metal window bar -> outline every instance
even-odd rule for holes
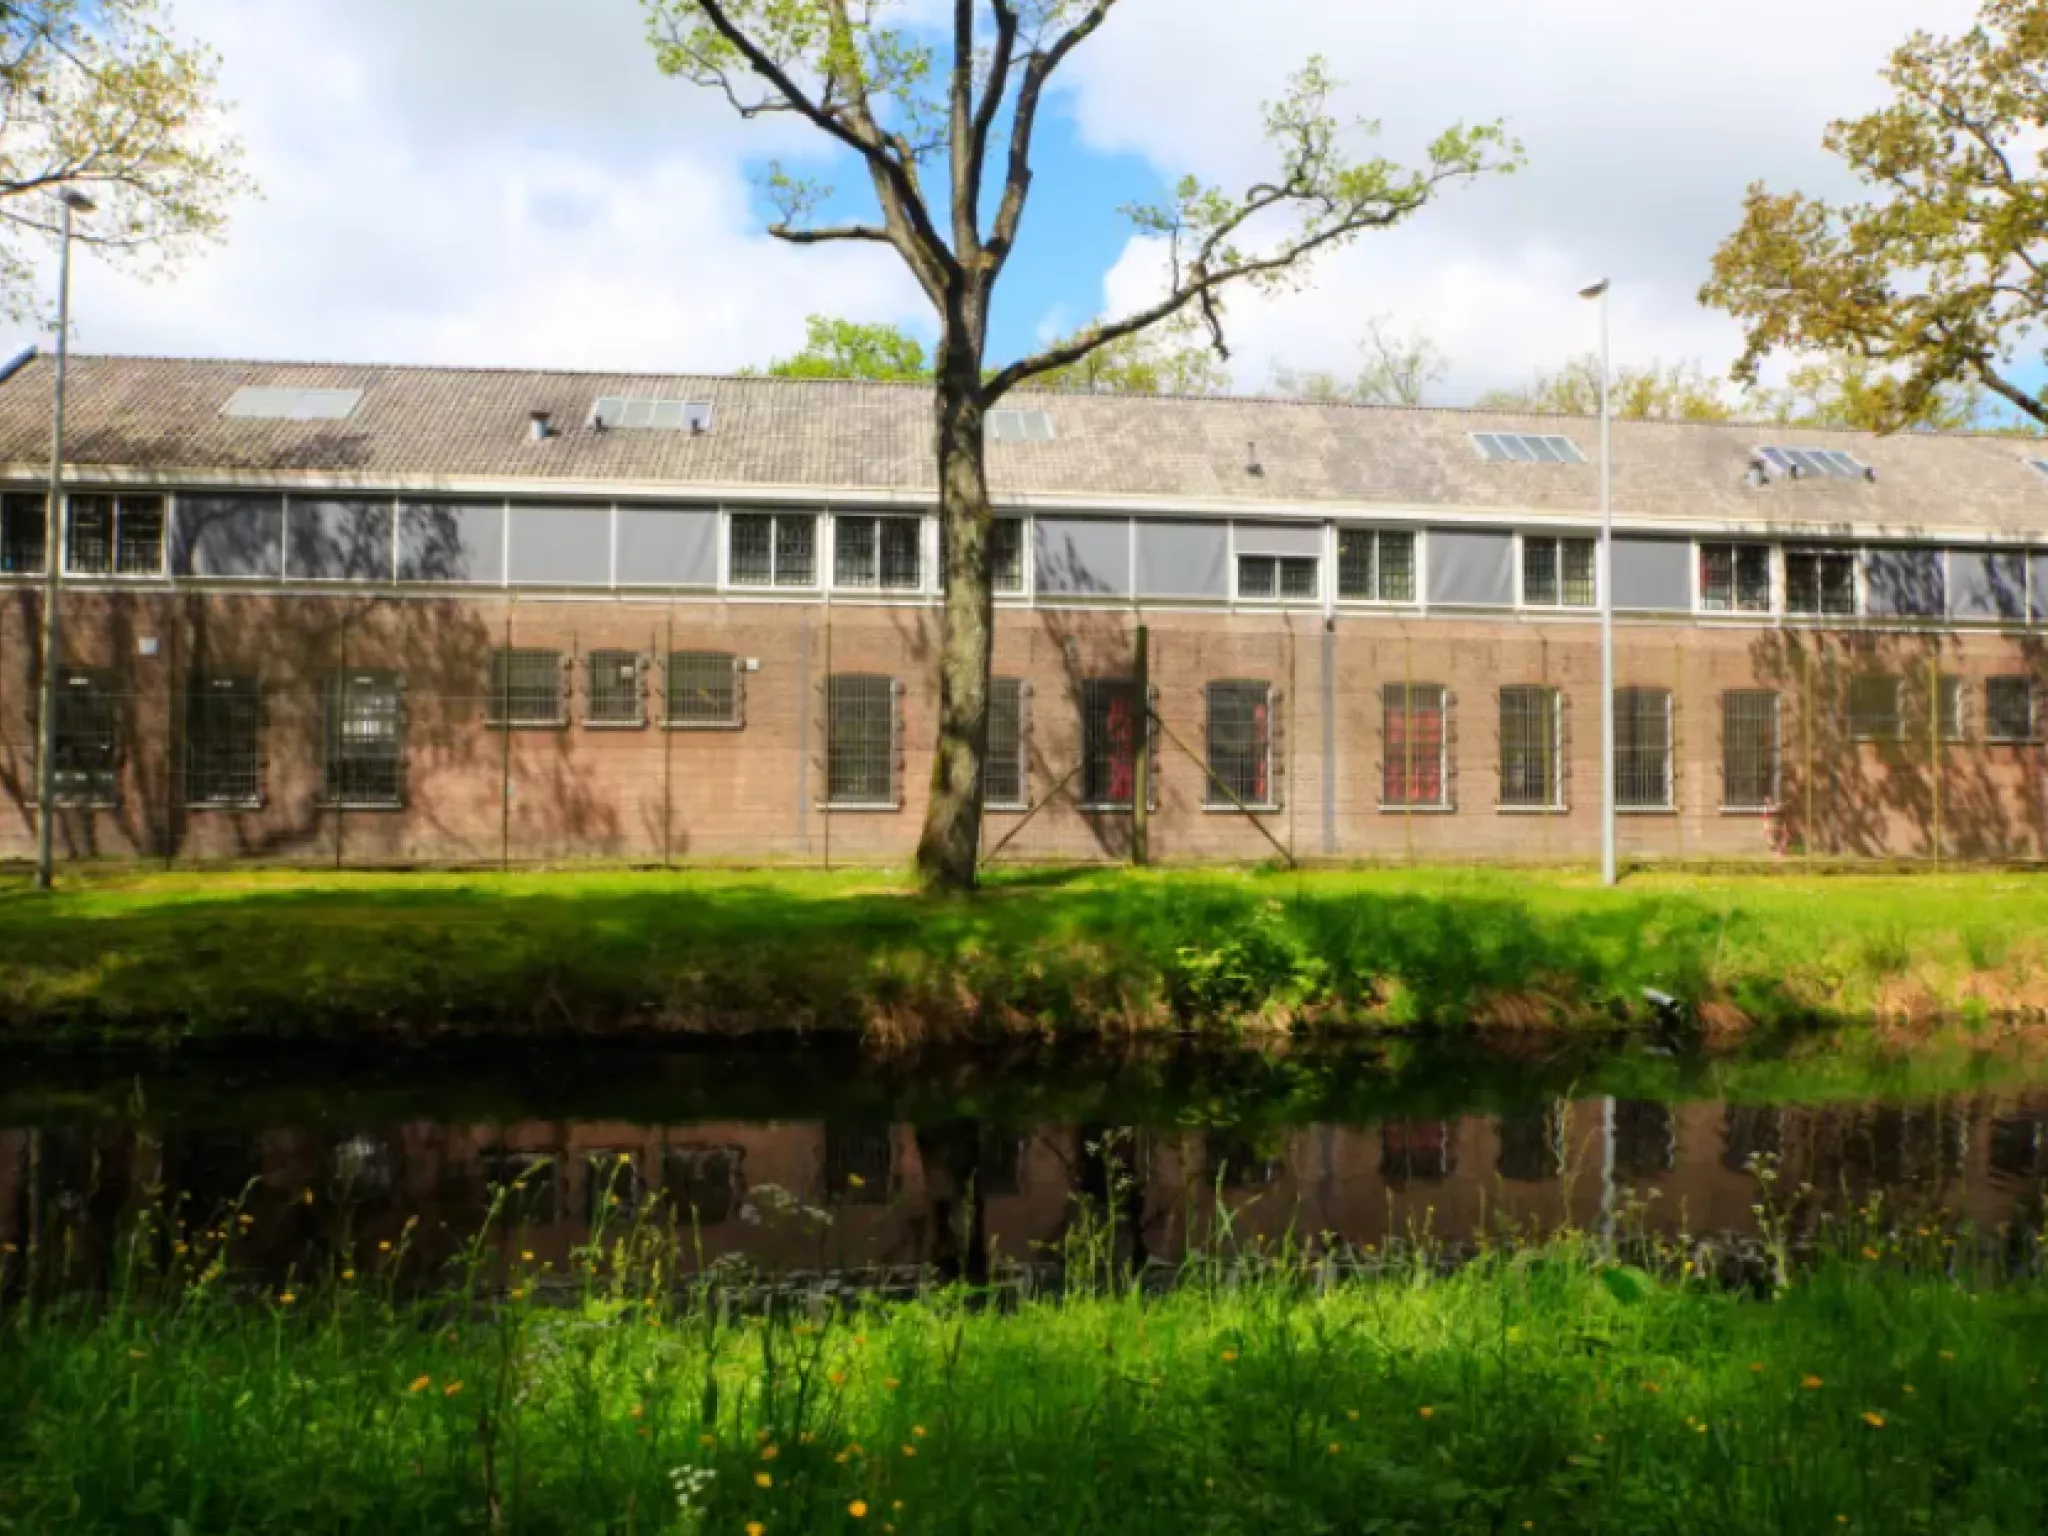
[[[1238,557],[1238,596],[1242,599],[1271,599],[1277,597],[1279,589],[1278,561],[1276,557],[1243,555]]]
[[[1986,740],[2002,742],[2025,742],[2034,740],[2037,734],[2034,690],[2032,680],[2022,675],[1986,679],[1984,707]]]
[[[880,562],[878,550],[880,520],[873,517],[842,517],[834,519],[834,581],[837,586],[855,588],[876,588],[880,583]]]
[[[486,724],[494,728],[525,727],[557,728],[567,724],[565,674],[561,653],[552,649],[524,648],[497,648],[491,655]]]
[[[744,1150],[736,1146],[670,1146],[662,1154],[663,1189],[677,1215],[700,1228],[723,1223],[734,1215],[743,1183]]]
[[[1615,804],[1624,809],[1669,809],[1672,801],[1672,735],[1671,694],[1663,689],[1623,688],[1615,692]]]
[[[1701,606],[1703,610],[1713,612],[1733,611],[1735,605],[1734,546],[1726,544],[1702,544],[1699,548]]]
[[[826,1123],[821,1169],[826,1199],[854,1204],[886,1204],[891,1197],[894,1168],[894,1137],[888,1125],[849,1125]]]
[[[1378,536],[1378,566],[1379,600],[1385,602],[1413,602],[1416,595],[1416,535],[1410,532],[1381,532]]]
[[[1811,616],[1852,616],[1856,613],[1854,557],[1845,553],[1824,553],[1805,551],[1788,551],[1785,557],[1786,579],[1786,606],[1789,613]]]
[[[1383,689],[1383,771],[1382,803],[1394,807],[1440,808],[1446,804],[1447,690],[1440,684],[1388,684]]]
[[[115,573],[119,575],[159,575],[164,568],[165,505],[161,497],[124,497],[118,502],[114,560]]]
[[[665,723],[671,728],[738,729],[743,723],[737,659],[731,653],[688,651],[669,654],[666,670]]]
[[[1593,607],[1597,601],[1595,566],[1596,541],[1576,538],[1560,540],[1562,575],[1562,605],[1569,607]]]
[[[59,805],[106,805],[115,802],[118,777],[118,735],[113,673],[101,667],[59,668],[54,711],[51,774],[52,800]]]
[[[996,678],[991,681],[987,759],[985,771],[985,804],[1006,810],[1026,806],[1028,775],[1024,713],[1024,683],[1015,678]]]
[[[827,791],[829,803],[839,806],[886,807],[896,805],[896,704],[894,680],[883,676],[838,674],[828,679]]]
[[[1140,740],[1139,720],[1141,709],[1134,683],[1128,679],[1084,679],[1082,689],[1082,804],[1115,809],[1131,809],[1135,803],[1136,756]]]
[[[1743,612],[1769,612],[1771,607],[1771,547],[1764,544],[1742,544],[1734,548],[1734,583],[1736,608]],[[1853,607],[1853,580],[1851,586],[1851,603]]]
[[[1314,557],[1285,557],[1279,561],[1279,596],[1286,600],[1313,600],[1319,596],[1319,560]]]
[[[775,517],[767,514],[735,514],[730,518],[728,582],[735,586],[765,586],[774,584]]]
[[[989,537],[993,587],[996,592],[1011,594],[1024,592],[1025,586],[1023,520],[1015,518],[996,518],[991,524]]]
[[[1536,1110],[1503,1115],[1497,1123],[1498,1152],[1496,1170],[1502,1180],[1524,1183],[1545,1183],[1562,1177],[1567,1168],[1567,1126],[1564,1111],[1555,1104]]]
[[[1558,559],[1558,541],[1552,538],[1524,538],[1523,545],[1523,595],[1525,604],[1533,606],[1554,606],[1559,602]]]
[[[1503,687],[1500,694],[1500,804],[1510,808],[1555,810],[1562,806],[1561,741],[1561,696],[1555,688],[1531,685]]]
[[[1376,536],[1371,530],[1355,529],[1340,529],[1338,536],[1338,596],[1343,599],[1372,600],[1377,597],[1376,570]]]
[[[0,497],[0,574],[41,574],[44,570],[47,542],[47,502],[41,494],[15,493]]]
[[[1847,711],[1849,732],[1852,739],[1862,741],[1896,741],[1900,738],[1902,725],[1899,679],[1887,676],[1864,675],[1850,679],[1847,697]]]
[[[1670,1106],[1660,1101],[1617,1100],[1613,1109],[1613,1164],[1616,1175],[1626,1178],[1647,1178],[1669,1173],[1675,1168],[1677,1157],[1676,1119]]]
[[[1268,683],[1257,681],[1218,681],[1207,684],[1207,765],[1210,776],[1205,779],[1204,803],[1211,807],[1265,807],[1274,803],[1272,763],[1272,690]]]
[[[1723,807],[1732,810],[1773,810],[1779,802],[1781,763],[1779,696],[1769,691],[1736,690],[1723,694]]]
[[[893,591],[916,590],[921,584],[921,557],[922,529],[919,519],[896,517],[879,520],[879,582],[883,590]]]
[[[598,650],[586,657],[586,725],[643,727],[646,722],[645,702],[641,661],[638,653],[622,650]]]
[[[336,673],[327,679],[323,761],[323,791],[326,802],[344,806],[387,808],[403,804],[404,717],[400,678],[394,671]]]
[[[784,515],[774,517],[774,584],[784,586],[810,586],[816,581],[816,519],[812,515]]]
[[[115,498],[107,495],[76,495],[70,498],[66,528],[66,570],[84,575],[108,575],[114,570]]]
[[[261,801],[261,696],[258,678],[245,674],[194,673],[186,698],[184,802],[194,806],[254,806]]]

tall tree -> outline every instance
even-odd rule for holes
[[[1840,204],[1752,185],[1740,226],[1717,252],[1701,300],[1734,314],[1746,327],[1746,347],[1734,373],[1753,385],[1762,360],[1774,352],[1848,353],[1882,366],[1866,402],[1882,425],[1895,429],[1925,417],[1932,396],[1960,384],[1980,384],[2027,418],[2048,424],[2048,401],[2022,381],[2022,368],[2041,359],[2041,327],[2048,314],[2048,171],[2038,147],[2048,120],[2048,0],[1985,0],[1975,27],[1956,39],[1917,33],[1895,52],[1883,74],[1896,99],[1873,114],[1831,124],[1823,141],[1871,192],[1867,200]]]
[[[96,213],[76,225],[75,237],[115,262],[160,271],[223,228],[227,205],[252,187],[240,169],[240,147],[219,125],[215,56],[169,31],[159,0],[0,0],[0,309],[18,319],[34,307],[28,247],[57,232],[60,216],[56,193],[74,189],[95,201]]]
[[[1782,388],[1759,386],[1746,397],[1745,412],[1790,425],[1841,428],[1882,433],[1908,428],[1943,431],[1990,428],[1990,400],[1983,386],[1973,380],[1957,381],[1924,393],[1910,415],[1903,415],[1895,377],[1870,360],[1852,352],[1806,361],[1790,371]]]
[[[1314,260],[1367,232],[1407,220],[1447,187],[1514,164],[1520,152],[1498,124],[1453,127],[1435,139],[1420,169],[1353,155],[1332,105],[1337,86],[1322,61],[1311,59],[1265,116],[1277,163],[1267,176],[1236,193],[1187,176],[1164,203],[1129,210],[1137,232],[1158,241],[1168,262],[1165,290],[1155,301],[1007,364],[986,365],[991,300],[1017,245],[1034,186],[1034,138],[1047,95],[1065,65],[1110,19],[1121,0],[953,0],[928,24],[890,25],[888,0],[643,0],[659,62],[666,72],[720,92],[742,117],[785,116],[806,122],[855,164],[873,199],[868,214],[839,218],[830,187],[772,165],[766,183],[776,209],[769,233],[793,243],[865,242],[895,249],[939,318],[933,405],[939,510],[945,532],[947,587],[939,652],[939,716],[929,806],[916,861],[928,888],[963,890],[974,886],[980,846],[993,620],[984,440],[986,411],[1016,386],[1081,362],[1095,351],[1190,310],[1199,316],[1219,354],[1226,353],[1220,303],[1225,291],[1297,282]]]
[[[933,373],[923,344],[898,327],[884,323],[865,323],[814,315],[806,320],[807,338],[803,349],[770,363],[764,371],[768,377],[803,379],[852,379],[891,382],[929,382]]]
[[[1736,413],[1718,385],[1695,363],[1666,364],[1654,361],[1643,368],[1616,368],[1611,383],[1611,409],[1618,419],[1684,421],[1717,421],[1730,419]],[[1487,391],[1476,402],[1483,409],[1594,416],[1600,412],[1602,359],[1596,352],[1570,359],[1555,372],[1539,372],[1525,386]]]
[[[1348,381],[1329,371],[1274,368],[1273,388],[1279,395],[1318,402],[1407,407],[1419,407],[1448,374],[1448,359],[1427,334],[1419,330],[1405,332],[1395,328],[1388,316],[1380,315],[1369,320],[1367,336],[1359,343],[1363,360],[1356,377]]]

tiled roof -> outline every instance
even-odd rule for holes
[[[66,458],[84,475],[122,471],[164,476],[323,475],[393,483],[498,479],[718,489],[929,492],[934,484],[929,393],[921,387],[844,382],[76,356],[70,362]],[[996,497],[1046,496],[1077,502],[1131,498],[1228,506],[1596,514],[1598,506],[1597,424],[1590,420],[1442,409],[1401,410],[1251,399],[1173,399],[1065,395],[1028,397],[1054,414],[1055,442],[989,445]],[[1866,435],[1743,424],[1620,423],[1614,429],[1614,504],[1621,517],[1995,532],[2048,539],[2048,476],[2027,466],[2044,446],[2003,436]],[[34,475],[47,456],[53,360],[38,355],[0,385],[0,472]],[[361,406],[345,421],[246,420],[221,415],[226,399],[241,386],[363,389]],[[709,433],[593,430],[592,403],[607,394],[711,401],[716,417]],[[1817,477],[1752,486],[1746,474],[1757,446],[1774,443],[1839,447],[1876,470],[1876,480]],[[1485,463],[1470,435],[1488,431],[1567,433],[1589,460],[1575,466]],[[530,441],[529,416],[550,412],[556,436]]]

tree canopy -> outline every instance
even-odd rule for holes
[[[1717,383],[1695,362],[1667,364],[1655,360],[1641,368],[1615,368],[1611,385],[1611,409],[1619,419],[1677,421],[1721,421],[1737,414]],[[1486,391],[1476,403],[1486,409],[1597,416],[1601,405],[1601,356],[1596,352],[1573,357],[1555,371],[1538,373],[1524,386]]]
[[[240,145],[220,128],[215,56],[169,30],[159,0],[0,0],[0,307],[16,318],[34,309],[29,248],[60,227],[59,194],[70,189],[91,198],[97,209],[76,224],[74,237],[113,260],[154,273],[221,232],[229,203],[253,188],[240,169]]]
[[[1917,33],[1895,52],[1882,76],[1895,94],[1891,103],[1863,117],[1833,122],[1823,140],[1870,192],[1865,200],[1839,203],[1752,185],[1740,225],[1716,253],[1701,301],[1727,310],[1745,325],[1747,343],[1734,374],[1752,385],[1764,360],[1776,352],[1847,354],[1874,365],[1854,409],[1889,430],[1927,419],[1942,392],[1981,387],[2033,422],[2048,423],[2048,404],[2022,373],[2042,360],[2041,325],[2048,316],[2048,152],[2040,147],[2048,116],[2048,0],[1985,0],[1975,27],[1950,40]]]
[[[893,382],[930,382],[933,373],[923,344],[900,328],[886,323],[865,323],[814,315],[806,320],[807,338],[803,349],[772,362],[763,370],[768,377],[803,379],[848,379]]]
[[[1447,376],[1448,360],[1432,339],[1419,330],[1403,331],[1395,328],[1388,316],[1380,315],[1369,320],[1367,333],[1358,346],[1364,357],[1357,373],[1349,381],[1330,371],[1298,370],[1282,365],[1273,370],[1273,389],[1280,395],[1317,402],[1412,407],[1427,404],[1427,396]]]

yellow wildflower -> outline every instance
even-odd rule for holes
[[[919,1425],[914,1425],[912,1429],[913,1437],[921,1439],[925,1436],[926,1432],[923,1426]]]
[[[894,1377],[885,1379],[884,1384],[885,1388],[891,1390],[896,1390],[900,1385],[900,1381]]]
[[[1341,1452],[1341,1445],[1336,1442],[1331,1442],[1328,1447],[1329,1454],[1336,1455]]]
[[[1824,1384],[1822,1378],[1809,1374],[1803,1378],[1801,1385],[1805,1390],[1815,1390],[1821,1388]]]
[[[761,1453],[762,1460],[771,1461],[777,1458],[779,1454],[779,1447],[772,1444],[764,1447]]]
[[[409,1392],[416,1394],[428,1388],[432,1384],[430,1375],[421,1375],[412,1382],[409,1387]]]
[[[865,1518],[868,1512],[868,1505],[863,1501],[857,1499],[848,1504],[848,1514],[856,1519]]]
[[[772,1487],[772,1476],[764,1471],[756,1473],[754,1480],[757,1487],[764,1489]]]
[[[902,1455],[907,1458],[915,1457],[916,1453],[916,1447],[907,1444],[901,1447]]]
[[[352,1269],[344,1269],[341,1273],[341,1278],[345,1283],[354,1281],[357,1273]]]
[[[766,1528],[762,1522],[752,1521],[747,1524],[745,1528],[746,1536],[765,1536]]]
[[[1862,1416],[1863,1422],[1876,1430],[1885,1427],[1886,1421],[1883,1416],[1875,1412],[1865,1412]]]
[[[459,1379],[447,1385],[443,1390],[445,1398],[451,1398],[456,1395],[462,1390],[463,1384]]]
[[[1238,1357],[1236,1350],[1226,1350],[1221,1353],[1221,1358],[1224,1362],[1229,1363],[1235,1362]]]
[[[278,1301],[280,1305],[287,1306],[294,1304],[296,1298],[294,1293],[287,1291],[279,1294]]]
[[[1419,1408],[1419,1413],[1420,1417],[1426,1420],[1433,1418],[1435,1410],[1433,1406],[1426,1405]]]

